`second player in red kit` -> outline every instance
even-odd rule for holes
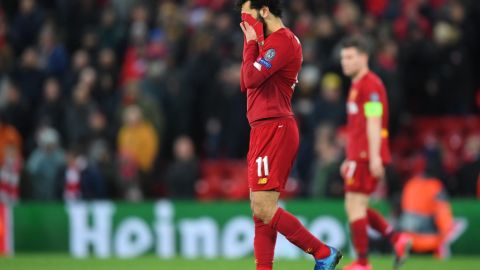
[[[346,191],[356,191],[368,194],[372,193],[376,188],[378,179],[371,174],[369,167],[370,154],[369,153],[369,141],[367,134],[367,119],[370,117],[379,117],[381,126],[380,135],[380,155],[374,158],[380,158],[383,165],[391,163],[391,157],[388,142],[388,138],[389,134],[388,129],[388,103],[385,88],[379,77],[370,71],[357,81],[353,82],[350,90],[347,103],[348,123],[348,127],[347,150],[346,155],[348,162],[345,168],[344,174],[346,178],[345,187]]]
[[[315,270],[333,270],[342,256],[339,251],[324,244],[309,232],[296,217],[278,206],[278,200],[288,178],[299,147],[299,138],[298,129],[291,106],[291,100],[302,63],[302,49],[299,39],[282,23],[280,0],[237,1],[237,6],[242,10],[242,22],[240,26],[245,36],[241,76],[241,90],[247,95],[247,116],[251,129],[249,150],[247,159],[248,165],[248,179],[253,217],[255,225],[254,252],[257,270],[272,270],[277,231],[291,242],[307,253],[312,254],[316,261]]]
[[[378,181],[382,180],[385,175],[384,166],[391,162],[391,158],[388,143],[388,106],[386,90],[381,80],[376,74],[369,70],[368,64],[369,54],[368,43],[363,38],[350,38],[343,41],[341,51],[341,63],[344,74],[352,79],[352,83],[347,102],[347,114],[348,112],[346,159],[342,166],[341,171],[345,181],[345,207],[350,225],[350,230],[353,246],[357,254],[357,260],[342,269],[347,270],[371,270],[372,268],[368,261],[368,245],[367,224],[389,240],[394,248],[396,258],[394,267],[397,268],[404,262],[407,257],[411,241],[405,234],[395,232],[392,226],[385,220],[381,214],[369,206],[370,194],[376,189]]]

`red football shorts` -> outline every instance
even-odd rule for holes
[[[269,190],[282,191],[285,186],[298,151],[299,143],[299,134],[297,124],[295,118],[283,118],[279,119],[267,120],[252,125],[250,136],[250,141],[249,150],[247,158],[248,166],[248,180],[250,191],[265,191]]]
[[[347,161],[347,165],[345,169],[342,173],[344,179],[345,187],[345,192],[355,192],[367,194],[369,195],[375,191],[379,180],[371,175],[368,162]]]

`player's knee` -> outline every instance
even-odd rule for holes
[[[348,217],[352,216],[351,215],[354,211],[354,206],[350,203],[347,201],[346,201],[344,206]]]
[[[346,201],[345,205],[345,209],[349,220],[351,222],[365,217],[366,215],[366,206],[365,208],[362,204],[356,203],[353,201]]]
[[[267,211],[264,206],[253,204],[252,207],[252,211],[254,216],[259,219],[266,223],[267,219]]]
[[[262,202],[257,202],[253,201],[251,205],[253,214],[255,217],[261,220],[266,224],[270,222],[274,214],[274,206],[273,208],[267,204],[266,204]]]

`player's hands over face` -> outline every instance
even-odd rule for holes
[[[251,41],[252,40],[256,41],[257,39],[257,35],[254,29],[251,25],[246,22],[242,22],[241,21],[240,26],[245,36],[247,42]]]
[[[374,158],[370,158],[369,165],[370,172],[374,178],[383,179],[385,174],[385,172],[382,160],[380,157],[372,157]]]

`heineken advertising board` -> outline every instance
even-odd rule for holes
[[[254,229],[248,202],[184,202],[161,201],[150,203],[118,203],[106,201],[83,202],[64,204],[20,204],[10,209],[12,213],[13,247],[15,252],[67,252],[77,258],[94,257],[104,258],[111,257],[128,258],[152,253],[162,258],[182,257],[187,258],[239,258],[252,255]],[[348,234],[348,229],[342,201],[290,201],[282,203],[283,207],[297,215],[312,233],[329,244],[345,250],[351,250]],[[457,254],[480,254],[480,247],[474,243],[480,243],[480,204],[476,201],[457,201],[452,204],[455,218],[463,223],[464,231],[452,245],[452,253]],[[277,240],[276,258],[297,259],[305,255],[281,236]],[[386,214],[388,208],[386,204],[378,204],[374,206]]]

